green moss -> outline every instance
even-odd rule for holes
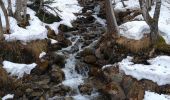
[[[156,50],[157,50],[161,52],[168,53],[170,53],[170,45],[166,44],[166,42],[162,36],[160,36],[157,43],[155,45]]]

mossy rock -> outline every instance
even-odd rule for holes
[[[170,53],[170,45],[168,45],[162,36],[159,36],[158,42],[156,43],[154,47],[155,47],[157,51],[165,53]]]

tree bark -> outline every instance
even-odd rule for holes
[[[107,27],[107,33],[109,36],[113,36],[114,37],[118,36],[119,32],[119,28],[118,27],[117,22],[114,11],[113,9],[111,0],[105,0],[105,7],[106,13]]]
[[[6,23],[6,33],[9,33],[10,31],[10,26],[8,16],[7,9],[6,9],[4,4],[2,0],[0,0],[0,5],[4,14]]]
[[[0,17],[0,39],[4,38],[3,37],[3,32],[4,34],[3,30],[1,18],[1,14]]]
[[[12,7],[11,0],[8,0],[8,9],[7,7],[8,11],[8,15],[10,16],[14,16],[13,15]]]
[[[147,4],[145,0],[139,0],[140,6],[142,10],[142,14],[144,18],[144,19],[149,26],[151,31],[150,34],[151,44],[155,44],[157,42],[159,35],[159,30],[158,25],[160,13],[161,5],[161,0],[158,0],[156,1],[156,5],[154,14],[153,19],[149,14],[149,10],[146,5]]]

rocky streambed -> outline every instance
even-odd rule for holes
[[[35,69],[33,69],[30,75],[26,75],[22,78],[18,79],[14,77],[9,77],[5,70],[0,67],[0,75],[3,77],[0,77],[0,96],[4,96],[6,94],[14,94],[14,99],[17,100],[125,100],[123,99],[132,100],[143,100],[144,94],[146,90],[154,91],[158,93],[170,93],[170,85],[159,86],[151,81],[147,80],[143,80],[139,81],[119,71],[119,67],[116,63],[120,61],[130,55],[135,55],[134,63],[145,63],[148,57],[148,53],[144,53],[134,54],[130,52],[121,46],[117,45],[114,40],[108,41],[110,38],[103,35],[106,31],[105,26],[105,21],[100,18],[105,18],[103,6],[103,0],[79,0],[79,2],[83,8],[81,13],[77,14],[78,18],[73,23],[73,28],[70,28],[64,25],[60,25],[59,30],[61,31],[56,35],[54,31],[47,26],[48,32],[48,37],[58,41],[57,43],[51,44],[50,39],[38,42],[36,41],[37,45],[30,45],[30,47],[25,47],[20,51],[22,56],[21,58],[21,62],[30,60],[26,63],[29,63],[35,60],[38,65]],[[47,54],[40,59],[38,58],[40,51],[44,47]],[[36,57],[30,56],[29,51],[34,52]],[[108,67],[102,68],[103,66],[109,64],[115,64]],[[22,47],[20,44],[18,47],[18,49]],[[125,21],[123,18],[119,20]],[[35,47],[34,49],[30,49],[31,47]],[[8,46],[9,49],[12,46]],[[25,53],[25,49],[28,51]],[[15,58],[11,59],[15,61]]]

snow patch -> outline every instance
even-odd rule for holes
[[[153,92],[145,91],[144,100],[170,100],[170,95],[160,94],[155,93]]]
[[[47,52],[43,52],[41,53],[40,53],[39,57],[40,59],[47,54],[45,53]]]
[[[147,79],[157,83],[159,85],[163,85],[170,84],[170,76],[169,78],[170,72],[170,56],[158,56],[158,57],[148,60],[148,63],[150,63],[150,65],[138,64],[134,64],[132,61],[133,58],[131,57],[127,57],[127,58],[122,60],[122,61],[118,63],[121,71],[123,71],[126,75],[130,75],[138,80],[145,79]]]
[[[14,94],[9,94],[5,95],[3,98],[2,96],[2,100],[14,99],[12,98],[14,98]]]
[[[11,74],[9,75],[16,76],[19,78],[23,77],[24,74],[30,74],[31,70],[37,66],[38,65],[34,63],[30,64],[20,64],[7,61],[3,61],[3,68],[9,73]]]

